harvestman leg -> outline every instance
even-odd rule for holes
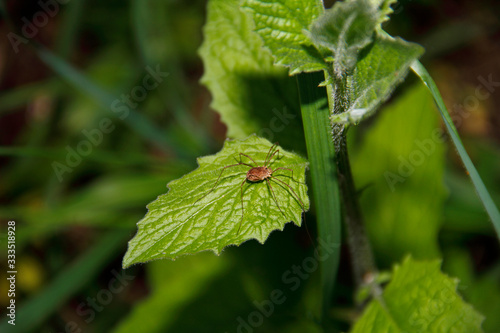
[[[296,193],[291,186],[279,179],[274,177],[271,177],[272,180],[281,182],[281,183],[285,185],[291,190],[294,195],[295,199],[297,199],[301,205],[302,207],[303,214],[305,227],[310,240],[314,245],[314,243],[308,229],[307,224],[305,224],[305,206],[300,198]],[[292,172],[292,180],[296,181],[297,182],[293,177],[293,170],[285,168],[279,168],[274,171],[281,169],[284,170],[288,170]],[[316,247],[314,246],[316,252],[319,256],[319,253]],[[285,176],[287,175],[283,175],[281,176]],[[275,175],[278,176],[280,175]]]
[[[242,213],[239,226],[238,229],[237,233],[238,235],[241,228],[241,227],[244,215],[243,191],[243,187],[246,182],[247,182],[247,178],[245,178],[243,182],[242,182],[240,186],[241,194],[241,203]],[[267,166],[268,163],[272,158],[279,150],[279,149],[275,151],[272,155],[270,155],[273,148],[277,146],[279,144],[275,143],[276,144],[272,145],[266,156],[264,166]],[[270,187],[271,191],[272,191],[273,197],[281,213],[284,215],[278,203],[273,189],[268,179],[266,179],[267,182]],[[240,162],[241,160],[241,156],[244,156],[251,160],[255,165],[258,165],[251,157],[245,154],[241,153],[240,154]],[[252,167],[253,169],[253,166],[249,166]]]
[[[293,174],[293,170],[288,168],[278,167],[280,168],[275,169],[273,172],[273,174],[277,171],[280,170],[286,170],[291,172],[292,174],[291,179],[296,182],[300,183],[300,182],[294,179]],[[282,174],[278,174],[280,175],[273,175],[275,176],[282,176],[289,177],[289,176]]]
[[[270,185],[270,181],[267,177],[266,179],[267,183],[272,192],[273,197],[277,206],[282,214],[286,217],[286,216],[279,205],[273,188],[271,184]]]
[[[240,164],[241,162],[241,157],[242,155],[246,157],[252,161],[255,165],[258,165],[251,157],[245,154],[241,153],[239,153],[240,157]],[[246,164],[249,166],[251,165]],[[252,166],[251,166],[252,168],[254,167]]]
[[[276,149],[269,157],[269,155],[273,148],[278,146],[278,145],[277,141],[271,148],[266,157],[266,160],[264,166],[268,166],[272,163],[271,161],[273,157],[274,157],[277,153],[279,157],[279,149]],[[274,179],[274,175],[273,177],[271,173],[271,178],[272,180],[276,180],[282,183],[288,187],[292,192],[298,200],[302,207],[302,210],[305,211],[305,207],[300,198],[290,186],[284,182],[279,179]],[[273,196],[274,199],[281,213],[285,216],[286,216],[279,205],[273,188],[271,184],[270,183],[269,179],[265,178],[272,192]],[[274,170],[272,174],[278,170],[287,170],[292,172],[292,180],[296,181],[293,177],[293,170],[291,169],[281,167]],[[278,176],[280,175],[275,175]]]
[[[299,201],[303,211],[305,211],[305,207],[304,204],[300,198],[295,192],[292,187],[280,179],[275,177],[279,176],[283,176],[288,177],[285,175],[274,175],[275,172],[279,170],[287,170],[291,172],[292,173],[292,177],[291,177],[294,182],[300,183],[299,181],[294,179],[293,176],[293,171],[292,169],[284,168],[278,168],[274,170],[273,173],[272,179],[275,180],[276,180],[285,185],[290,189],[295,196],[295,198]]]
[[[220,180],[221,177],[225,169],[236,166],[243,165],[253,168],[253,166],[246,163],[243,163],[241,162],[239,163],[223,167],[216,182],[209,192],[208,192],[200,198],[194,203],[196,203],[201,200],[213,191],[213,190]]]
[[[209,192],[208,192],[203,196],[196,201],[195,203],[202,199],[212,192],[215,187],[218,183],[225,169],[236,166],[243,165],[253,168],[254,166],[251,165],[246,163],[241,162],[241,157],[242,155],[246,157],[252,161],[253,163],[257,165],[257,163],[249,156],[245,154],[241,153],[239,153],[240,157],[240,161],[239,163],[223,167],[216,182]]]
[[[300,198],[293,189],[292,187],[283,181],[277,178],[273,177],[272,176],[272,180],[277,181],[278,181],[288,187],[292,192],[297,200],[298,200],[302,207],[302,209],[305,213],[305,206]]]
[[[245,178],[240,187],[241,189],[241,197],[242,215],[237,233],[238,235],[240,230],[244,214],[243,197],[243,185],[246,183],[247,179]],[[282,214],[286,217],[286,216],[279,205],[273,188],[271,184],[270,185],[270,181],[267,177],[266,179],[267,183],[272,193],[273,198],[277,206]]]
[[[265,166],[267,165],[268,159],[269,157],[269,161],[272,157],[272,155],[270,159],[269,156],[271,152],[273,149],[274,148],[278,146],[278,143],[277,142],[273,144],[270,148],[266,156],[266,157],[264,165]]]
[[[247,179],[246,177],[243,182],[242,182],[240,186],[241,192],[241,203],[242,213],[238,229],[237,234],[238,236],[240,231],[244,215],[243,195],[243,185],[246,183]]]
[[[272,163],[271,161],[275,154],[278,153],[278,158],[279,156],[279,149],[277,149],[269,156],[270,153],[273,148],[278,146],[278,143],[275,143],[270,149],[270,151],[269,151],[264,164],[265,167],[269,167]]]

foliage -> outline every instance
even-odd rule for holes
[[[254,238],[263,243],[271,232],[277,229],[282,230],[285,223],[291,221],[300,226],[302,213],[308,210],[309,206],[305,177],[306,161],[298,155],[287,152],[264,139],[251,136],[245,140],[226,141],[223,149],[217,154],[198,159],[199,168],[179,179],[168,184],[169,192],[148,205],[149,212],[138,224],[138,233],[130,242],[123,266],[127,267],[134,263],[164,258],[174,259],[179,256],[212,249],[218,255],[227,245],[238,245],[247,240]],[[275,170],[269,179],[253,183],[246,180],[246,174],[251,167],[267,166]]]
[[[441,4],[426,1],[402,2],[376,0],[338,1],[328,10],[320,0],[196,0],[191,2],[142,0],[96,2],[86,7],[83,0],[59,2],[55,15],[49,15],[43,2],[1,2],[4,36],[22,35],[29,21],[38,30],[14,49],[9,41],[2,50],[2,90],[0,94],[0,216],[3,221],[16,220],[16,252],[17,260],[16,303],[17,327],[0,321],[0,332],[94,331],[99,332],[323,332],[372,331],[385,324],[397,331],[404,327],[411,333],[441,315],[428,330],[453,326],[448,319],[453,316],[468,318],[468,331],[478,331],[484,314],[483,331],[498,332],[499,290],[498,241],[489,220],[497,221],[499,152],[496,137],[486,130],[494,118],[497,72],[490,65],[495,45],[493,1],[477,2],[468,7],[456,6],[461,16],[442,15]],[[121,269],[127,241],[137,232],[136,224],[169,227],[153,220],[151,212],[179,192],[201,196],[181,198],[195,209],[212,200],[231,204],[233,215],[222,221],[233,237],[210,239],[216,252],[232,242],[219,257],[207,252],[139,265],[133,263],[154,259],[145,250],[126,263],[134,266]],[[354,178],[377,264],[384,270],[412,254],[394,269],[391,280],[375,279],[380,291],[362,312],[356,303],[352,271],[339,221],[341,204],[332,149],[330,121],[349,127],[349,150]],[[208,193],[225,165],[238,163],[240,151],[262,163],[273,141],[288,150],[272,167],[294,164],[294,177],[309,181],[307,186],[278,175],[295,190],[311,210],[301,224],[302,211],[287,187],[272,183],[278,202],[289,218],[282,216],[266,183],[245,183],[244,214],[254,218],[259,211],[278,217],[263,224],[262,234],[254,232],[263,219],[242,221],[242,232],[236,232],[242,217],[240,185],[249,166],[226,168],[213,193]],[[423,87],[397,86],[405,77],[410,65],[432,92],[461,156],[466,156],[460,136],[479,173],[465,163],[477,186],[480,173],[491,194],[479,185],[480,200],[446,140],[437,144],[431,155],[391,191],[384,173],[399,176],[400,163],[439,126]],[[493,72],[493,84],[459,129],[454,128],[432,79],[415,60],[424,52],[419,45],[386,35],[385,31],[428,45],[425,63],[440,87],[445,103],[468,103],[478,90],[464,89],[467,75],[483,75],[478,68]],[[54,162],[68,165],[68,152],[84,146],[104,118],[111,120],[114,129],[93,142],[90,149],[62,175],[54,170]],[[224,128],[225,124],[231,152],[204,177],[197,177],[196,156],[208,162],[223,145]],[[159,85],[140,96],[148,69],[157,68],[165,75]],[[168,257],[153,231],[144,240],[152,241],[157,258]],[[376,117],[365,121],[394,91],[396,96]],[[440,54],[446,54],[447,75],[438,70]],[[187,191],[180,185],[191,177],[198,184]],[[147,207],[151,210],[144,218],[146,204],[163,192],[168,182],[170,189]],[[255,144],[236,148],[254,132]],[[207,91],[198,84],[203,71],[202,81],[213,98],[210,111]],[[216,235],[206,220],[193,221]],[[2,228],[0,240],[5,249],[8,235]],[[10,299],[2,292],[0,306],[6,307]],[[39,26],[43,14],[48,15],[47,25]],[[445,272],[459,281],[440,273],[440,258]],[[337,110],[339,91],[345,98]],[[199,250],[186,242],[190,254]],[[478,36],[472,50],[466,44]],[[141,249],[135,237],[130,246]],[[3,278],[0,290],[10,288]],[[254,238],[266,243],[241,242]],[[464,74],[453,79],[449,71]],[[484,126],[468,133],[478,122]],[[126,113],[116,112],[117,102]],[[388,313],[398,320],[387,322]],[[446,307],[438,302],[444,294]],[[312,171],[304,177],[306,164]],[[148,230],[140,226],[137,235]],[[0,251],[3,262],[7,251]]]
[[[391,11],[389,6],[392,1],[339,1],[321,15],[321,3],[314,0],[300,2],[307,10],[297,7],[296,1],[286,0],[269,3],[265,1],[249,0],[243,4],[252,10],[257,31],[275,58],[275,64],[288,66],[291,74],[314,71],[324,70],[326,78],[325,84],[333,84],[332,89],[347,92],[347,104],[342,106],[343,110],[340,114],[332,115],[332,121],[347,124],[356,124],[375,112],[376,108],[387,99],[394,88],[405,76],[413,61],[423,53],[423,49],[419,45],[388,36],[380,29],[380,25]]]
[[[481,332],[481,323],[484,318],[469,305],[465,303],[456,292],[458,282],[446,276],[440,272],[440,262],[436,260],[427,262],[419,262],[407,257],[401,265],[395,266],[391,282],[386,286],[382,295],[377,299],[370,302],[363,315],[356,323],[351,332],[365,332],[369,331],[384,332]]]

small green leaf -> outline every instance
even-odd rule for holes
[[[328,55],[333,57],[333,71],[338,74],[350,71],[356,64],[359,51],[371,42],[373,39],[377,25],[379,25],[378,8],[369,4],[369,0],[362,0],[360,1],[342,1],[336,2],[332,8],[328,10],[316,20],[312,24],[310,28],[311,39],[319,49],[326,48],[332,53]]]
[[[374,113],[377,107],[389,97],[391,93],[398,83],[404,79],[413,61],[423,54],[423,48],[417,44],[407,42],[399,38],[394,38],[385,34],[377,37],[373,45],[369,46],[366,54],[357,63],[352,76],[348,77],[349,106],[345,112],[331,116],[332,122],[347,124],[351,123],[356,124]]]
[[[347,0],[336,2],[332,8],[327,10],[326,12],[313,22],[310,28],[310,38],[319,50],[326,49],[328,53],[326,55],[333,63],[333,72],[339,75],[351,71],[356,65],[360,51],[375,39],[375,32],[381,29],[381,23],[388,20],[388,15],[393,12],[390,6],[396,0]]]
[[[244,0],[242,6],[248,8],[252,15],[255,25],[256,31],[262,38],[266,47],[270,50],[275,59],[275,64],[289,67],[291,75],[303,72],[311,72],[328,69],[329,65],[323,60],[323,56],[319,52],[312,44],[309,38],[305,33],[311,24],[324,10],[322,1],[318,0],[281,0],[277,1],[261,0]]]
[[[226,141],[222,150],[216,154],[198,159],[199,168],[179,179],[169,183],[169,192],[148,205],[149,212],[138,224],[138,232],[131,241],[122,266],[127,267],[135,263],[164,258],[174,259],[181,255],[210,250],[218,254],[228,245],[238,245],[249,239],[255,239],[263,243],[272,231],[277,229],[282,230],[287,222],[291,221],[300,226],[302,212],[309,209],[309,201],[307,195],[307,187],[304,183],[307,161],[294,153],[287,152],[278,146],[279,151],[270,160],[269,166],[274,172],[269,184],[265,181],[251,183],[244,180],[251,166],[241,165],[223,168],[241,162],[254,166],[264,166],[272,145],[269,141],[254,135],[244,140]],[[284,167],[291,170],[276,170]]]
[[[394,269],[392,280],[385,289],[381,297],[371,302],[364,312],[362,317],[355,324],[351,332],[375,332],[382,333],[386,332],[401,333],[426,332],[430,333],[437,332],[482,332],[481,325],[484,317],[476,311],[459,296],[456,291],[458,281],[440,273],[440,260],[428,261],[415,261],[410,258],[406,258],[401,265],[397,265]]]

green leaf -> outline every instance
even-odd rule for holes
[[[262,38],[266,47],[270,50],[275,59],[275,64],[289,67],[290,75],[296,74],[302,72],[311,72],[323,70],[327,70],[330,66],[323,60],[323,56],[319,52],[312,44],[306,32],[310,25],[324,10],[322,1],[318,0],[281,0],[277,1],[263,0],[244,0],[242,6],[248,8],[252,15],[255,25],[256,31]]]
[[[405,77],[413,61],[422,55],[424,51],[422,47],[416,44],[407,42],[399,38],[393,38],[387,35],[382,35],[377,37],[374,43],[368,47],[367,53],[358,61],[354,70],[353,75],[348,77],[347,87],[349,104],[345,112],[331,116],[333,122],[348,124],[356,124],[373,114],[378,106],[388,98],[394,89]]]
[[[446,196],[443,180],[445,157],[445,148],[441,135],[442,133],[431,96],[422,85],[415,85],[381,113],[371,128],[364,134],[363,141],[357,146],[350,147],[353,175],[359,187],[366,187],[360,198],[361,209],[364,213],[367,228],[375,253],[379,253],[379,260],[388,263],[400,259],[409,252],[416,258],[434,259],[439,256],[438,235],[442,218],[442,210]],[[348,140],[353,143],[358,140]]]
[[[332,116],[332,121],[342,123],[357,123],[372,114],[379,105],[386,100],[397,85],[406,75],[411,63],[423,53],[423,48],[416,44],[410,43],[398,38],[392,38],[380,29],[380,25],[391,11],[390,6],[393,0],[378,1],[374,0],[337,2],[334,7],[325,13],[321,2],[313,0],[308,1],[284,0],[279,1],[245,0],[241,5],[249,10],[255,23],[256,32],[261,36],[264,44],[271,52],[276,64],[289,67],[290,75],[302,72],[310,72],[323,70],[332,75],[343,74],[349,69],[348,85],[341,90],[348,92],[349,105],[343,113]],[[258,54],[266,53],[259,48],[253,48],[257,43],[250,33],[250,47]],[[241,118],[241,127],[252,127],[256,120]],[[217,48],[216,57],[225,53],[220,51],[222,45]],[[228,45],[235,45],[227,40],[219,39]],[[333,78],[329,77],[326,82],[333,83]],[[327,63],[333,59],[334,65]],[[232,115],[242,111],[236,110]],[[228,31],[235,29],[229,26]]]
[[[391,7],[392,4],[397,3],[397,0],[368,0],[371,4],[372,6],[376,6],[378,7],[378,11],[377,13],[379,26],[376,28],[381,29],[381,24],[384,22],[389,20],[388,14],[389,15],[393,13],[393,9]]]
[[[237,164],[241,161],[253,166],[263,166],[272,146],[270,142],[255,135],[243,140],[226,141],[222,150],[216,154],[198,159],[199,168],[179,179],[169,183],[169,192],[148,205],[149,212],[138,224],[138,233],[129,243],[129,247],[123,262],[124,267],[140,262],[156,259],[167,258],[174,259],[181,255],[210,250],[218,254],[228,245],[238,245],[253,238],[263,243],[272,231],[277,229],[282,230],[287,222],[291,221],[300,226],[302,212],[309,209],[309,201],[307,195],[307,187],[304,183],[307,161],[298,155],[287,152],[278,146],[279,152],[275,154],[268,166],[276,171],[270,179],[271,188],[266,181],[251,183],[245,180],[245,173],[251,169],[246,165],[239,165],[223,169],[224,167]],[[279,168],[287,168],[292,170],[275,170]]]
[[[328,55],[333,57],[333,69],[335,73],[340,74],[352,70],[356,64],[359,51],[367,45],[373,40],[375,29],[379,24],[378,8],[370,5],[368,0],[362,0],[360,1],[342,1],[336,2],[332,8],[328,10],[316,20],[312,24],[310,28],[311,39],[318,48],[318,49],[325,48],[332,52]]]
[[[282,143],[291,143],[295,141],[302,128],[296,83],[294,79],[288,77],[285,69],[273,65],[273,59],[269,51],[265,49],[261,38],[254,31],[254,25],[249,13],[240,11],[240,0],[211,0],[208,4],[208,13],[207,22],[204,28],[204,40],[199,52],[204,64],[205,72],[201,82],[208,87],[213,97],[212,107],[221,115],[222,120],[228,127],[227,136],[231,138],[244,139],[254,132],[273,140],[277,139]],[[294,137],[287,140],[286,132],[293,133]]]
[[[404,332],[408,333],[419,332],[466,332],[470,333],[481,332],[481,324],[484,318],[460,297],[456,291],[458,281],[440,273],[440,260],[428,261],[415,261],[410,258],[406,258],[401,265],[394,267],[393,278],[379,298],[371,302],[364,312],[362,317],[355,324],[351,332],[376,332],[380,333],[387,332]]]

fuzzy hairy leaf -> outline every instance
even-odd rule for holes
[[[255,166],[263,166],[272,145],[268,140],[253,135],[244,140],[226,141],[222,150],[217,154],[198,158],[199,167],[192,172],[168,184],[169,191],[148,205],[148,213],[138,224],[138,232],[131,241],[122,266],[127,267],[135,263],[164,258],[174,259],[179,256],[209,250],[219,254],[227,245],[238,245],[250,239],[255,239],[263,243],[273,230],[282,230],[287,222],[293,221],[297,225],[301,226],[301,213],[309,208],[305,178],[306,160],[298,155],[285,151],[280,147],[268,166],[273,170],[280,168],[287,168],[292,170],[278,170],[274,172],[269,184],[265,181],[252,183],[246,180],[246,174],[251,168],[245,165],[239,165],[223,169],[224,167],[242,162]],[[248,155],[255,163],[245,156],[240,156],[240,153]],[[243,201],[243,212],[241,207]]]
[[[289,67],[291,75],[301,72],[324,71],[328,74],[324,84],[333,84],[335,77],[347,75],[347,87],[339,90],[347,92],[349,104],[343,113],[332,115],[331,121],[344,124],[356,124],[373,114],[379,105],[387,99],[395,88],[405,77],[411,64],[425,52],[421,46],[387,35],[381,28],[381,23],[387,20],[392,10],[390,6],[395,0],[349,0],[336,2],[332,8],[325,11],[320,1],[312,0],[307,1],[289,0],[272,1],[268,0],[244,0],[242,5],[251,12],[257,32],[275,59],[275,64]]]
[[[289,67],[290,75],[296,74],[302,72],[311,72],[328,69],[329,65],[324,61],[322,56],[319,52],[313,45],[306,32],[310,25],[324,10],[321,0],[244,0],[243,4],[252,14],[253,19],[255,23],[256,32],[262,37],[264,44],[271,52],[275,59],[275,64]]]
[[[419,58],[425,50],[417,44],[407,42],[399,38],[394,38],[387,35],[382,35],[377,37],[374,43],[368,47],[367,53],[359,60],[355,67],[353,74],[348,77],[349,106],[345,112],[331,116],[332,121],[345,124],[356,124],[373,114],[379,105],[385,101],[390,95],[394,89],[405,77],[413,61]]]
[[[344,1],[336,2],[332,8],[328,10],[316,20],[312,24],[310,28],[311,39],[318,48],[325,48],[332,53],[328,55],[333,57],[333,71],[336,73],[343,73],[352,69],[356,64],[359,51],[373,40],[374,33],[379,21],[377,7],[368,5],[368,0],[363,0],[359,1]]]
[[[401,265],[397,265],[394,269],[392,281],[386,287],[380,299],[371,301],[361,318],[357,321],[353,328],[351,333],[364,332],[392,333],[443,332],[466,332],[471,333],[482,332],[481,325],[484,318],[460,297],[456,291],[458,281],[440,273],[440,260],[428,261],[416,261],[408,257]]]
[[[381,30],[381,23],[388,20],[388,15],[393,12],[390,6],[396,0],[347,0],[336,2],[333,7],[329,9],[322,15],[312,23],[309,29],[310,38],[320,51],[324,49],[322,53],[333,63],[333,71],[336,75],[340,75],[346,72],[350,72],[356,65],[360,51],[374,40],[376,31]]]

